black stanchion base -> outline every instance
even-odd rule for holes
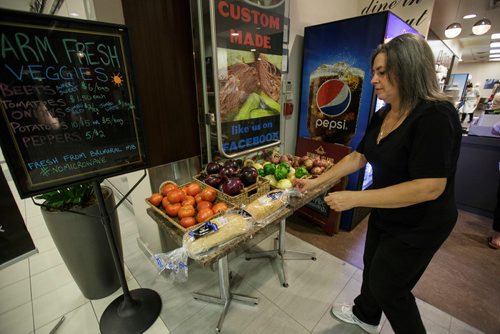
[[[160,296],[154,290],[142,288],[129,291],[133,301],[128,302],[124,300],[124,294],[117,298],[107,307],[102,316],[100,322],[100,330],[102,334],[115,334],[142,333],[148,329],[156,320],[160,313],[162,304]]]

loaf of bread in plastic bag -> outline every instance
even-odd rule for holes
[[[231,240],[236,237],[245,233],[252,227],[252,221],[248,217],[246,218],[237,213],[232,213],[228,212],[222,216],[210,220],[209,223],[216,224],[218,229],[198,238],[193,237],[192,233],[189,232],[184,235],[183,245],[187,250],[190,257],[195,258],[204,253]]]
[[[287,191],[283,190],[274,190],[262,196],[251,202],[244,207],[244,210],[250,214],[256,221],[261,221],[267,218],[282,208],[288,205],[289,195]]]

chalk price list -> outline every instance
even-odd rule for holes
[[[87,118],[89,114],[93,114],[91,119],[81,117],[78,119],[71,118],[70,125],[72,129],[84,129],[84,139],[88,141],[93,141],[97,139],[106,139],[106,133],[103,127],[108,126],[115,128],[118,126],[123,126],[125,122],[123,118],[118,114],[113,114],[105,116],[101,114],[133,107],[120,100],[115,103],[108,101],[105,93],[111,91],[109,87],[100,85],[96,82],[91,83],[85,82],[80,82],[80,90],[72,88],[70,84],[66,83],[59,91],[60,94],[70,93],[68,96],[68,101],[73,106],[66,108],[66,112],[75,115],[84,113]],[[73,94],[77,91],[81,92],[78,94]]]
[[[2,115],[23,159],[25,168],[34,183],[45,181],[49,178],[70,176],[111,167],[125,165],[140,159],[133,114],[135,109],[130,97],[123,57],[119,40],[114,36],[82,34],[68,36],[66,31],[51,30],[51,39],[41,30],[17,27],[5,27],[1,33],[0,98]]]
[[[39,194],[68,185],[96,180],[148,167],[140,115],[134,105],[133,78],[129,76],[128,31],[125,26],[29,14],[1,9],[0,27],[0,141],[5,158],[11,168],[13,178],[22,198]]]

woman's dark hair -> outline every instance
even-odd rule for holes
[[[407,33],[398,36],[386,43],[379,45],[372,56],[371,63],[373,68],[373,63],[376,56],[381,53],[385,53],[387,58],[386,69],[390,83],[396,83],[399,89],[401,111],[405,112],[414,109],[419,102],[423,100],[448,100],[447,96],[440,91],[435,72],[435,64],[433,52],[425,40],[417,35]]]

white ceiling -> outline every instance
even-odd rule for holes
[[[492,33],[500,33],[500,0],[435,0],[434,8],[430,25],[430,29],[442,40],[448,39],[444,35],[444,31],[448,25],[454,22],[460,23],[463,29],[460,35],[455,38],[459,43],[462,48],[462,53],[461,57],[463,62],[488,62],[491,39]],[[483,17],[488,18],[492,23],[491,29],[485,35],[479,36],[472,35],[472,25]],[[477,14],[475,18],[466,20],[462,17],[468,14]]]

